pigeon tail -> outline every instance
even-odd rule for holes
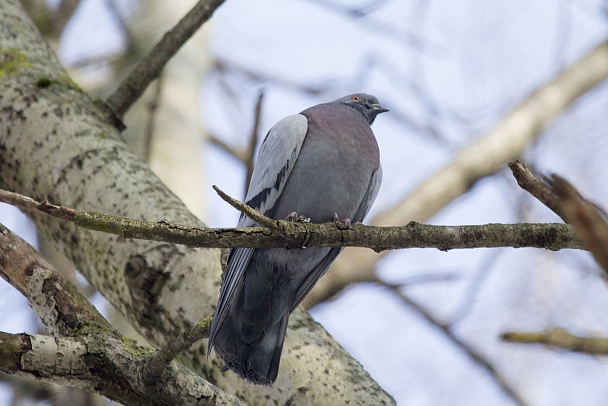
[[[232,370],[242,378],[258,385],[271,385],[276,379],[278,374],[281,354],[287,328],[289,313],[286,313],[278,322],[268,327],[262,336],[253,343],[244,343],[241,333],[233,328],[232,315],[227,315],[219,330],[214,343],[214,350],[225,363],[223,370],[228,369]]]

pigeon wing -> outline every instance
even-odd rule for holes
[[[308,119],[299,113],[282,119],[268,132],[261,145],[245,200],[246,204],[270,218],[298,156],[308,129]],[[243,275],[255,248],[237,248],[231,250],[228,260],[226,273],[221,287],[219,299],[212,325],[209,341],[209,352],[212,348],[215,336],[227,311],[231,307],[233,299],[242,286]],[[246,227],[258,225],[255,222],[242,214],[238,223],[238,227]]]

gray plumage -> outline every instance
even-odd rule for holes
[[[293,212],[308,217],[316,224],[332,220],[335,213],[354,222],[363,221],[378,193],[382,175],[378,147],[370,126],[378,114],[386,111],[374,96],[360,93],[343,97],[332,102],[318,105],[282,119],[267,134],[260,149],[245,202],[257,210],[274,219],[283,219]],[[340,252],[340,248],[316,248],[302,249],[264,249],[240,248],[231,250],[210,334],[208,350],[214,349],[225,362],[225,367],[234,371],[243,378],[257,384],[272,384],[276,379],[289,316],[328,268]],[[242,214],[238,226],[245,227],[258,225]]]

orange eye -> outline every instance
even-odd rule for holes
[[[355,95],[351,97],[351,100],[355,101],[359,101],[361,100],[360,96]]]

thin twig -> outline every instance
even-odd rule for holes
[[[77,212],[73,209],[62,206],[53,205],[48,202],[39,202],[29,197],[16,193],[4,190],[0,190],[0,202],[7,203],[24,210],[35,211],[41,212],[50,215],[54,217],[73,222],[75,220]]]
[[[212,186],[216,192],[223,200],[242,213],[254,221],[264,226],[274,230],[280,230],[280,227],[278,225],[278,221],[273,219],[269,218],[255,210],[246,204],[239,201],[235,199],[228,195],[220,189],[215,185]]]
[[[156,133],[157,116],[156,115],[161,98],[163,80],[163,76],[159,76],[158,81],[155,83],[154,90],[151,100],[147,104],[149,114],[147,118],[147,122],[145,123],[144,146],[142,160],[150,165],[150,159],[152,152],[152,146],[154,141],[154,137]]]
[[[246,166],[247,170],[246,178],[245,191],[248,190],[254,167],[255,151],[259,137],[259,129],[261,118],[262,106],[264,97],[264,93],[262,90],[259,95],[256,103],[255,112],[255,117],[251,135],[250,134],[249,143],[245,152],[245,157],[244,162]]]
[[[389,289],[394,293],[406,304],[412,308],[424,318],[429,323],[444,333],[447,339],[461,349],[463,353],[484,369],[493,377],[504,393],[520,405],[526,404],[517,392],[506,383],[503,377],[497,369],[479,352],[472,346],[467,343],[452,332],[450,325],[443,322],[425,309],[405,294],[399,288],[381,283],[381,285]]]
[[[202,339],[208,338],[210,333],[210,328],[213,317],[210,316],[200,321],[190,330],[183,334],[172,339],[161,349],[152,354],[143,371],[144,380],[148,383],[154,383],[175,357],[181,352],[187,349],[196,342]]]
[[[122,83],[116,91],[107,99],[106,103],[118,118],[121,118],[130,107],[141,95],[151,82],[157,78],[166,64],[181,47],[212,15],[215,11],[225,0],[200,0],[172,29],[165,33],[163,37]]]
[[[246,158],[246,151],[238,149],[227,143],[221,139],[212,134],[207,134],[207,140],[212,143],[216,146],[222,149],[229,154],[240,161],[245,162]]]
[[[597,355],[603,355],[608,354],[608,338],[604,337],[583,337],[574,335],[561,328],[555,328],[548,331],[538,332],[506,332],[501,335],[502,340],[517,343],[532,343],[549,345],[554,347],[566,349],[571,351]]]
[[[549,188],[546,184],[537,177],[523,164],[517,160],[508,164],[519,186],[525,190],[565,221],[566,222],[563,212],[560,205],[560,199],[554,191]]]

